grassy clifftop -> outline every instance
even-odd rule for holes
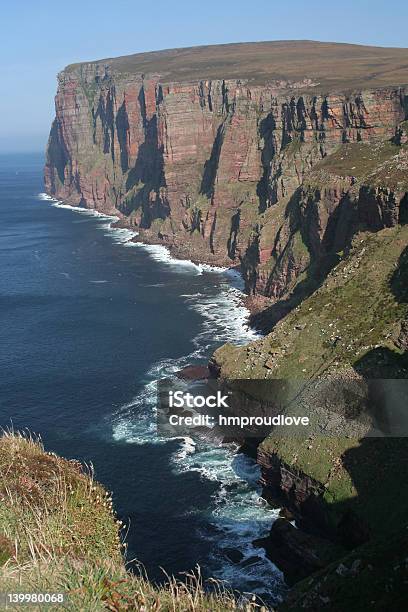
[[[391,48],[311,41],[305,41],[274,41],[239,43],[174,49],[135,54],[114,58],[109,58],[92,62],[103,67],[107,65],[117,73],[132,74],[159,75],[162,81],[184,82],[207,79],[247,79],[253,84],[264,84],[274,80],[287,80],[300,83],[306,78],[311,81],[302,85],[307,89],[310,85],[313,90],[331,91],[338,88],[373,88],[407,83],[406,65],[408,58],[408,49]],[[68,72],[85,64],[73,64],[67,67]]]
[[[78,462],[66,460],[45,452],[39,441],[16,434],[3,434],[0,438],[0,592],[48,592],[65,593],[66,600],[63,606],[47,606],[47,609],[59,609],[91,612],[102,610],[130,610],[164,612],[210,611],[215,612],[238,609],[232,594],[220,591],[213,595],[204,593],[199,580],[193,577],[185,585],[172,580],[163,588],[155,588],[146,579],[126,573],[119,532],[121,526],[115,517],[109,495]],[[249,603],[245,609],[256,610],[255,606]]]

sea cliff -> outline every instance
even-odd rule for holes
[[[140,239],[168,245],[176,255],[216,264],[241,267],[248,293],[262,294],[275,300],[291,290],[312,259],[321,258],[321,241],[352,176],[324,181],[319,192],[304,185],[309,172],[345,143],[373,143],[391,139],[407,116],[407,77],[403,70],[404,50],[384,50],[347,45],[287,42],[221,46],[145,54],[69,66],[59,74],[55,117],[48,142],[45,181],[48,194],[75,204],[119,215],[130,225],[138,228]],[[381,72],[369,60],[391,64],[394,70]],[[306,220],[299,212],[307,201],[311,201]],[[301,240],[294,226],[300,222],[304,229]],[[376,201],[376,193],[367,192],[365,199]],[[319,208],[320,191],[328,204]],[[386,202],[394,197],[394,193],[382,194]]]

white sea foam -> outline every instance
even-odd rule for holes
[[[119,217],[115,215],[109,215],[93,209],[70,205],[62,201],[57,200],[44,193],[39,193],[38,199],[51,202],[53,207],[70,210],[78,214],[91,218],[93,217],[106,222],[101,224],[98,226],[107,236],[111,237],[114,242],[128,246],[133,246],[132,238],[138,235],[138,232],[130,229],[112,226],[112,224],[118,221]]]
[[[115,221],[119,220],[119,217],[112,215],[108,215],[104,213],[98,211],[94,209],[86,208],[79,206],[73,206],[68,204],[61,200],[58,200],[52,197],[45,193],[41,193],[37,196],[39,200],[52,202],[52,206],[58,208],[70,210],[77,213],[89,216],[96,217],[108,220]]]
[[[273,521],[278,516],[278,511],[271,509],[261,497],[261,492],[257,484],[260,475],[259,468],[254,461],[242,454],[237,454],[237,448],[233,445],[219,445],[189,438],[179,439],[179,445],[176,451],[171,455],[174,473],[198,472],[202,478],[219,484],[217,492],[213,495],[212,502],[208,508],[197,508],[196,512],[203,515],[203,525],[211,525],[212,529],[203,528],[200,536],[211,541],[212,552],[207,570],[210,574],[230,587],[278,599],[284,588],[283,575],[266,557],[263,549],[254,549],[252,543],[255,539],[266,536]],[[166,444],[170,440],[158,436],[155,428],[156,406],[156,385],[154,381],[146,384],[141,393],[114,416],[113,425],[113,439],[140,444]],[[160,370],[163,376],[184,365],[185,359],[176,363],[162,362],[151,369],[150,374],[156,376]],[[227,556],[230,549],[238,550],[242,556],[240,563],[235,563]]]
[[[260,490],[257,484],[260,475],[259,468],[254,461],[242,454],[237,454],[233,447],[202,445],[197,445],[194,453],[189,453],[182,456],[173,455],[173,459],[179,471],[197,471],[205,478],[220,483],[220,488],[213,498],[213,505],[208,519],[215,529],[215,534],[202,534],[213,540],[213,553],[209,570],[213,576],[237,588],[244,589],[261,595],[273,593],[274,597],[278,597],[283,588],[283,576],[267,558],[263,549],[254,549],[252,542],[268,533],[272,522],[278,515],[278,511],[270,508],[260,495]],[[244,556],[239,563],[235,563],[226,556],[231,549],[238,550]]]
[[[138,232],[127,228],[112,227],[110,223],[106,223],[101,227],[105,232],[105,236],[110,236],[114,242],[122,244],[125,246],[133,246],[132,238],[138,235]]]
[[[190,260],[173,258],[168,248],[162,245],[153,245],[140,242],[134,242],[131,246],[136,246],[144,249],[150,256],[154,260],[163,264],[170,265],[175,271],[198,275],[203,274],[204,268],[202,264],[196,264]],[[216,269],[209,266],[207,271],[216,271]],[[223,270],[221,269],[217,269],[218,272]]]
[[[179,450],[173,455],[174,460],[183,461],[190,455],[194,454],[196,450],[196,442],[191,438],[187,437],[182,439]]]
[[[49,201],[56,202],[59,201],[45,193],[39,193],[38,195],[38,199],[45,201]]]
[[[214,340],[222,342],[230,342],[234,344],[245,344],[260,337],[260,333],[250,327],[248,323],[248,311],[242,302],[243,296],[242,292],[238,289],[231,286],[227,279],[220,284],[218,295],[207,296],[202,294],[198,295],[193,294],[185,297],[189,307],[199,313],[202,317],[202,331],[194,339],[194,344],[199,347],[208,340]]]
[[[105,214],[93,209],[70,205],[54,198],[45,193],[39,193],[38,199],[52,202],[52,205],[57,208],[72,210],[72,211],[86,216],[99,218],[109,222],[101,226],[112,238],[116,242],[123,244],[127,247],[136,247],[143,248],[154,260],[171,266],[177,270],[200,275],[206,272],[210,273],[225,274],[230,280],[232,285],[238,289],[243,291],[244,285],[243,280],[241,275],[238,271],[224,267],[201,263],[194,263],[192,260],[176,258],[171,255],[169,248],[163,245],[148,244],[131,240],[140,234],[137,231],[126,228],[120,228],[112,226],[113,223],[119,220],[118,216]]]
[[[238,287],[243,289],[243,281],[240,273],[235,270],[224,267],[201,263],[196,263],[190,260],[177,258],[172,256],[169,248],[163,245],[147,244],[143,242],[133,242],[127,246],[136,246],[145,249],[154,260],[171,266],[180,271],[184,271],[190,274],[193,273],[197,275],[201,275],[205,272],[209,273],[224,274],[228,276],[231,280],[234,279]]]

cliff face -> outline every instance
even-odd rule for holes
[[[253,268],[248,260],[245,269],[248,285],[263,292],[278,301],[292,294],[288,311],[316,289],[332,268],[349,250],[353,237],[360,232],[375,232],[407,222],[408,200],[408,160],[406,146],[399,146],[387,141],[373,143],[345,143],[319,161],[303,178],[302,184],[296,188],[285,202],[280,215],[274,207],[268,212],[274,216],[260,228],[256,264]],[[269,328],[279,319],[269,321]],[[272,247],[264,248],[272,240]]]
[[[142,239],[169,245],[178,255],[221,265],[241,265],[248,290],[275,298],[283,294],[308,263],[310,255],[293,236],[293,212],[289,228],[287,206],[312,168],[344,143],[373,142],[393,137],[398,124],[406,118],[406,88],[397,86],[332,91],[307,74],[289,79],[271,78],[260,84],[249,78],[190,80],[179,71],[170,81],[164,74],[144,73],[107,61],[69,67],[59,75],[56,111],[48,145],[45,178],[47,193],[71,203],[121,215],[129,224],[138,228]],[[315,224],[317,228],[327,221],[330,211],[321,210]],[[232,69],[226,66],[226,77]]]

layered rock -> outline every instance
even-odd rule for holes
[[[131,225],[139,229],[141,239],[170,246],[177,255],[224,265],[241,265],[248,291],[276,298],[302,273],[310,258],[308,252],[293,234],[293,219],[282,228],[281,218],[292,197],[300,199],[310,196],[296,193],[311,168],[344,143],[373,142],[389,138],[404,138],[395,129],[406,117],[406,95],[404,87],[391,86],[363,90],[325,91],[306,74],[302,80],[275,79],[273,74],[261,84],[253,84],[249,78],[189,80],[181,75],[178,80],[169,81],[161,74],[126,71],[112,61],[70,66],[59,75],[56,114],[49,140],[45,173],[46,190],[49,194],[74,204],[120,215]]]

